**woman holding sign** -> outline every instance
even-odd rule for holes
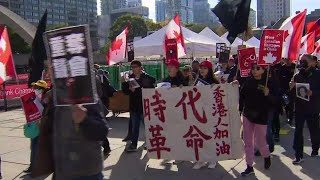
[[[203,80],[209,84],[213,85],[215,84],[219,84],[219,82],[215,77],[213,73],[213,66],[211,62],[206,60],[200,64],[200,74],[199,78]],[[208,162],[196,162],[194,166],[193,165],[193,169],[200,169],[208,164],[207,163]],[[214,169],[216,166],[216,162],[209,162],[208,165],[209,170],[210,169]]]
[[[255,139],[256,141],[256,145],[264,159],[264,165],[265,169],[269,169],[271,163],[270,152],[266,140],[267,129],[268,119],[268,112],[272,105],[272,97],[270,94],[269,89],[266,85],[266,70],[261,66],[253,63],[251,72],[252,74],[243,85],[243,86],[240,92],[240,98],[239,109],[242,113],[241,119],[243,123],[243,133],[244,139],[247,168],[243,173],[242,171],[242,176],[246,176],[254,173],[253,165],[254,157],[254,151]]]

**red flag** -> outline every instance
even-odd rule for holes
[[[16,77],[16,74],[13,60],[12,55],[10,43],[8,33],[7,28],[4,28],[0,38],[0,84],[7,80],[7,77]]]
[[[300,13],[290,17],[284,22],[280,28],[280,30],[284,30],[284,41],[283,45],[282,56],[291,60],[292,61],[296,61],[298,60],[301,44],[301,40],[303,32],[303,30],[305,22],[306,14],[307,10],[304,10],[304,11]]]
[[[3,30],[3,26],[0,24],[0,34],[2,34]]]
[[[317,56],[320,60],[320,43],[315,49],[315,51],[313,53],[314,56]]]
[[[307,23],[307,34],[313,32],[315,32],[315,37],[320,37],[320,19],[316,20],[318,21],[312,21],[314,22]]]
[[[128,26],[127,26],[123,32],[119,34],[116,38],[112,43],[107,54],[107,61],[109,66],[113,65],[120,62],[126,58],[127,44]]]
[[[308,54],[306,53],[310,54],[314,52],[315,40],[315,31],[312,32],[308,34],[303,37],[302,38],[301,43],[300,54]]]
[[[183,35],[180,20],[179,15],[177,14],[174,19],[171,20],[167,26],[167,28],[165,36],[165,40],[171,39],[176,39],[177,43],[178,51],[178,58],[182,57],[186,55],[186,49]],[[164,42],[164,48],[165,52],[167,52],[165,44],[165,41]]]

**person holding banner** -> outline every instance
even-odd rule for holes
[[[212,85],[219,84],[219,82],[215,77],[213,73],[213,66],[211,62],[207,60],[206,60],[200,63],[200,74],[199,78]],[[207,162],[199,162],[201,161],[194,163],[193,169],[197,169],[197,170],[202,168],[203,167],[207,165]],[[214,169],[216,166],[216,162],[208,162],[208,168],[210,169]]]
[[[319,124],[320,102],[320,71],[316,69],[313,65],[315,63],[312,55],[308,54],[304,54],[301,58],[300,62],[301,66],[299,73],[294,76],[293,81],[290,82],[290,88],[292,95],[295,97],[294,101],[296,109],[295,123],[296,123],[293,148],[295,151],[295,159],[292,163],[296,165],[299,164],[303,161],[303,146],[304,148],[303,131],[305,122],[306,120],[310,133],[312,146],[312,150],[311,157],[319,156],[318,155],[320,141]],[[310,90],[307,91],[307,96],[309,97],[309,101],[304,100],[297,97],[296,90],[296,83],[305,83],[310,85]]]
[[[207,60],[206,60],[202,62],[201,61],[200,68],[200,73],[199,78],[203,80],[209,84],[219,84],[219,82],[215,76],[213,72],[213,66],[211,62]]]
[[[156,79],[147,74],[143,72],[142,62],[135,60],[131,62],[131,65],[132,73],[129,77],[130,81],[125,82],[123,78],[122,82],[122,89],[125,94],[129,95],[129,100],[130,116],[132,123],[132,131],[131,144],[127,147],[125,151],[128,152],[133,152],[137,151],[138,138],[139,138],[140,123],[144,121],[143,119],[143,115],[142,92],[142,88],[154,88],[155,80]]]
[[[242,115],[241,119],[243,123],[243,135],[246,161],[247,165],[247,169],[243,172],[242,171],[242,176],[246,176],[254,173],[253,165],[254,157],[254,143],[256,139],[256,145],[264,159],[264,165],[265,169],[270,169],[271,163],[270,152],[266,140],[267,129],[268,119],[268,111],[272,105],[270,102],[272,98],[269,88],[266,85],[266,71],[261,65],[253,64],[252,67],[252,76],[247,79],[242,88],[240,92],[240,96],[239,109]]]
[[[184,86],[188,86],[188,82],[186,82],[182,73],[179,69],[180,63],[177,61],[176,61],[173,60],[166,63],[168,73],[168,77],[163,80],[162,82],[167,82],[171,84],[171,87],[177,87]]]

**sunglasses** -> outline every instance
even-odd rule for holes
[[[251,67],[251,70],[257,70],[258,71],[262,69],[262,68],[258,66],[255,66]]]

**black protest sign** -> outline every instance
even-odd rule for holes
[[[128,59],[128,62],[130,62],[134,60],[134,45],[133,40],[129,41],[128,41],[127,45],[127,49],[128,57],[127,55]]]
[[[52,72],[52,80],[54,95],[54,102],[56,106],[68,106],[74,104],[92,104],[97,102],[97,98],[95,78],[93,66],[92,50],[89,33],[89,29],[87,25],[64,28],[46,32],[44,36],[48,58]]]
[[[225,47],[226,49],[226,44],[224,43],[216,43],[216,58],[219,58],[221,50],[222,51],[224,51]]]

